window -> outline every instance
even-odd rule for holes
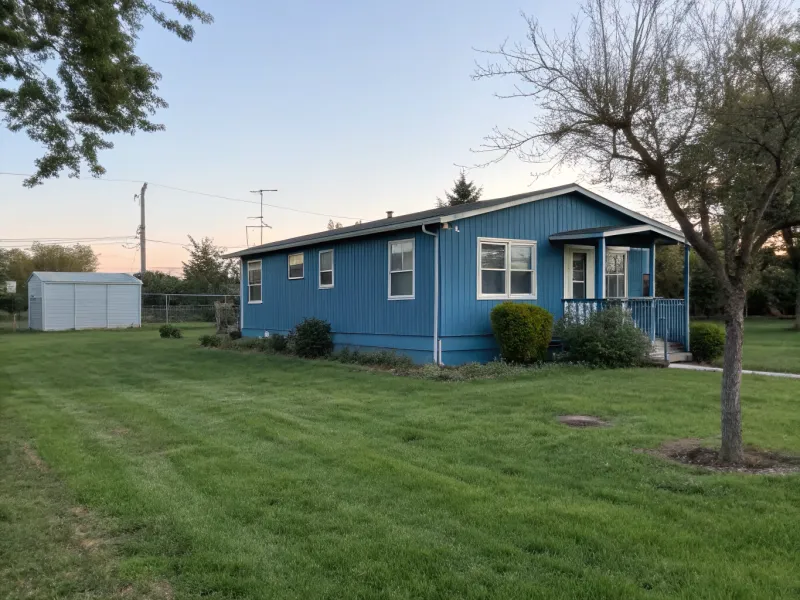
[[[536,255],[536,243],[531,241],[479,239],[478,276],[478,298],[488,299],[505,298],[536,298],[536,279],[535,275]]]
[[[262,263],[261,259],[256,261],[249,261],[247,265],[248,303],[262,303]]]
[[[332,288],[334,284],[333,250],[319,251],[319,288]]]
[[[414,239],[389,242],[389,299],[414,299]]]
[[[297,253],[288,255],[288,279],[304,279],[304,253]]]
[[[622,298],[627,297],[627,253],[624,251],[608,251],[606,257],[606,298]]]
[[[642,282],[642,296],[650,296],[650,274],[644,272]]]

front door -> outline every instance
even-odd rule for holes
[[[587,246],[573,246],[567,245],[564,249],[564,298],[571,299],[590,299],[595,298],[595,248]]]

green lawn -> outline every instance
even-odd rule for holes
[[[793,329],[794,321],[753,317],[745,320],[745,335],[743,351],[743,365],[745,369],[780,372],[800,373],[800,331]],[[722,360],[717,360],[717,366],[722,366]]]
[[[196,328],[183,340],[160,340],[153,328],[140,331],[2,335],[0,345],[0,598],[573,598],[796,598],[800,593],[800,476],[768,477],[711,473],[674,465],[635,451],[678,437],[714,438],[718,433],[719,374],[655,369],[626,371],[550,370],[501,381],[440,383],[365,371],[339,364],[199,349]],[[800,452],[800,385],[795,381],[748,376],[743,383],[744,424],[748,442],[780,450]],[[566,413],[595,414],[613,421],[612,428],[579,430],[562,427],[554,417]]]

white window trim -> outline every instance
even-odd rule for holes
[[[318,256],[318,285],[319,289],[330,289],[334,287],[335,280],[334,265],[335,254],[333,249],[328,249],[319,251]],[[331,269],[323,271],[321,267],[321,254],[330,252],[331,256]],[[321,281],[321,275],[325,272],[331,272],[331,284],[323,285]]]
[[[536,300],[538,287],[538,264],[537,251],[538,245],[536,241],[532,240],[477,237],[477,257],[476,261],[477,273],[477,300]],[[481,272],[481,243],[507,244],[506,257],[506,266],[504,270],[506,274],[506,293],[502,294],[483,294],[481,288],[482,279]],[[532,247],[532,294],[511,294],[511,288],[510,245],[527,246]]]
[[[288,254],[287,259],[287,275],[289,280],[300,280],[304,279],[305,267],[304,252],[298,252],[294,253]],[[303,275],[299,277],[292,277],[290,274],[290,258],[294,256],[301,256],[303,259],[302,265],[303,267]]]
[[[258,260],[252,260],[247,262],[247,266],[248,282],[247,286],[248,304],[261,304],[263,301],[263,267],[262,260],[260,259]],[[250,264],[256,264],[260,265],[258,269],[261,275],[261,282],[258,284],[260,289],[261,295],[261,299],[257,301],[252,301],[251,298],[250,287],[251,289],[250,276]]]
[[[606,260],[604,261],[605,271],[603,274],[604,282],[604,286],[606,289],[606,298],[611,299],[628,299],[628,286],[629,264],[629,247],[614,247],[608,246],[606,249]],[[623,274],[624,290],[624,295],[622,296],[612,298],[607,295],[608,287],[606,279],[608,272],[608,262],[607,257],[612,254],[624,255],[624,270]]]
[[[564,299],[573,299],[572,282],[572,257],[573,251],[587,252],[587,299],[596,299],[595,280],[595,260],[596,250],[595,246],[566,244],[564,247]]]
[[[415,243],[415,237],[406,239],[390,240],[387,244],[387,288],[388,300],[411,300],[415,299],[416,252]],[[411,271],[412,275],[412,291],[411,295],[397,296],[392,296],[391,291],[391,276],[393,272],[391,268],[391,248],[393,244],[405,243],[406,242],[410,242],[412,246],[412,267]],[[396,272],[409,272],[406,270],[402,271],[393,271]]]

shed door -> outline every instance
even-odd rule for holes
[[[106,294],[107,286],[103,285],[75,284],[75,329],[94,328],[105,328],[107,325],[107,296]]]

